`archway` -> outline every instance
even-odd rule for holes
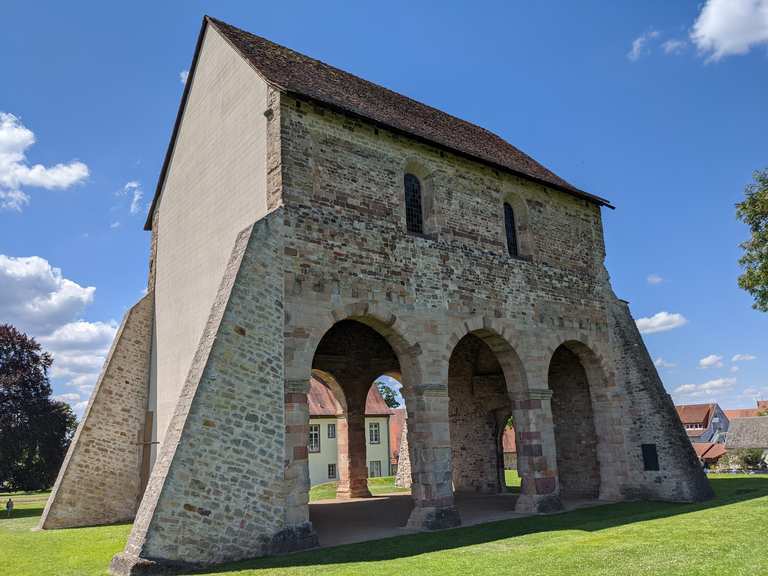
[[[452,476],[454,493],[469,493],[493,494],[506,491],[502,437],[507,422],[512,413],[512,406],[503,368],[496,354],[486,342],[475,334],[466,334],[455,346],[449,360],[448,386],[449,404],[449,421],[453,469]]]
[[[338,414],[334,431],[338,459],[333,471],[338,476],[338,487],[335,495],[339,498],[369,497],[368,480],[369,475],[387,475],[389,471],[389,454],[381,455],[382,447],[388,447],[389,436],[386,427],[386,405],[378,406],[383,402],[377,391],[371,399],[371,393],[375,388],[375,380],[382,374],[400,374],[400,365],[397,355],[384,337],[371,327],[355,320],[342,320],[333,325],[320,340],[312,361],[313,375],[326,374],[325,381],[332,379],[337,389],[336,396],[343,395],[344,408]],[[310,454],[313,450],[312,435],[322,431],[315,430],[310,424]],[[376,458],[367,459],[369,453],[376,452]],[[366,421],[366,412],[371,414],[371,422]]]
[[[584,363],[594,356],[588,348],[576,342],[566,342],[556,349],[551,359],[548,372],[548,383],[552,393],[551,405],[553,421],[559,479],[560,492],[562,499],[597,499],[600,494],[601,475],[598,454],[598,438],[596,432],[593,405],[590,388],[590,378]]]

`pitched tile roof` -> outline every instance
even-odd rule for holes
[[[685,425],[699,424],[706,428],[709,424],[711,419],[715,412],[715,404],[700,404],[678,405],[675,406],[681,421]],[[695,436],[700,434],[699,431]]]
[[[612,207],[607,200],[581,190],[560,177],[514,146],[490,131],[329,65],[213,18],[206,15],[202,27],[209,24],[219,31],[268,83],[281,91],[310,99],[352,115],[357,116],[480,161],[495,167],[552,187],[601,205]],[[152,216],[164,179],[187,94],[192,78],[187,83],[169,148],[145,228],[150,230]],[[192,76],[201,44],[202,31],[191,70]]]
[[[738,418],[753,417],[758,416],[759,408],[750,408],[748,409],[736,409],[724,410],[726,417],[731,421],[734,419]]]
[[[699,459],[703,461],[713,461],[718,459],[724,455],[726,451],[725,443],[696,443],[692,445]]]
[[[331,390],[316,378],[311,378],[308,396],[309,412],[311,417],[327,417],[338,416],[342,414],[342,409]],[[386,416],[390,415],[392,411],[386,404],[376,386],[370,387],[366,401],[366,416]]]
[[[731,422],[726,438],[726,449],[755,448],[768,449],[768,416],[760,416],[758,417],[738,418]]]

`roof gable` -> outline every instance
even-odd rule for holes
[[[490,131],[373,83],[213,18],[205,16],[203,24],[171,140],[145,227],[151,229],[152,216],[162,187],[189,89],[205,29],[209,25],[221,33],[267,82],[280,91],[310,99],[348,114],[354,115],[528,179],[546,185],[600,205],[612,207],[607,200],[583,191],[558,176],[532,158]]]

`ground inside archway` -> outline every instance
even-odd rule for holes
[[[413,505],[410,494],[401,492],[369,498],[336,499],[318,500],[310,503],[310,519],[316,532],[321,548],[403,535],[415,532],[405,527]],[[514,511],[515,505],[518,495],[514,493],[499,493],[497,494],[455,494],[455,502],[462,520],[462,527],[528,516]],[[607,503],[594,500],[569,500],[564,503],[564,511]]]

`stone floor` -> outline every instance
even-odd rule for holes
[[[412,533],[404,527],[413,506],[410,494],[398,493],[379,497],[342,500],[325,500],[315,501],[310,504],[310,519],[318,535],[320,546],[325,547],[384,538]],[[462,519],[462,525],[466,526],[514,518],[520,518],[527,515],[514,512],[514,507],[517,496],[513,494],[483,495],[464,495],[456,494],[455,501]],[[591,501],[572,501],[564,504],[566,510],[598,505],[603,502]]]

